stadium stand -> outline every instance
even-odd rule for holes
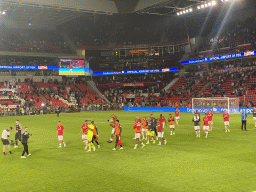
[[[71,53],[71,52],[67,44],[62,37],[57,31],[45,30],[26,29],[22,29],[8,28],[2,25],[0,28],[1,39],[1,45],[0,50],[3,51],[27,52],[31,52],[54,53]]]

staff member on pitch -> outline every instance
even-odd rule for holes
[[[243,132],[243,125],[245,129],[245,131],[248,131],[246,129],[246,125],[247,119],[246,121],[247,115],[245,111],[245,109],[243,109],[241,114],[242,124],[241,128]]]
[[[11,141],[10,136],[10,132],[12,129],[12,127],[8,127],[10,128],[6,129],[2,132],[2,136],[1,139],[3,143],[3,155],[7,155],[5,153],[6,144],[7,146],[8,144],[9,154],[13,154],[11,151],[11,147],[9,141],[10,139]]]
[[[16,131],[15,138],[16,146],[13,148],[17,148],[18,146],[18,140],[21,141],[21,133],[22,127],[19,123],[19,120],[16,120]]]
[[[24,132],[22,132],[22,136],[21,143],[23,144],[24,148],[24,150],[23,150],[21,158],[27,158],[23,155],[26,153],[27,153],[27,157],[31,155],[28,151],[28,147],[27,143],[28,139],[31,135],[32,134],[27,133],[28,129],[28,127],[25,127],[24,130]]]

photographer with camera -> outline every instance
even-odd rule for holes
[[[27,158],[23,155],[26,153],[27,153],[27,157],[31,155],[28,151],[28,144],[27,146],[28,139],[31,135],[32,137],[32,134],[30,134],[26,131],[28,131],[28,127],[25,127],[24,130],[24,132],[22,132],[22,136],[21,143],[23,144],[24,148],[24,150],[23,150],[21,158]]]

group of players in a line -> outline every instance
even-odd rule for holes
[[[137,114],[134,124],[133,129],[135,129],[135,137],[136,143],[134,149],[136,149],[139,141],[143,148],[145,145],[142,140],[147,140],[146,144],[150,144],[150,137],[154,145],[157,138],[159,141],[158,145],[161,145],[161,140],[163,140],[166,145],[167,141],[164,137],[164,128],[166,123],[166,119],[162,115],[157,119],[151,114],[147,121],[146,116],[141,120]],[[96,150],[94,143],[95,141],[99,149],[100,147],[98,140],[99,138],[97,126],[95,125],[94,121],[86,120],[84,124],[82,124],[79,136],[82,132],[82,141],[85,145],[85,149],[90,148],[87,152],[91,152],[91,149]],[[26,158],[24,155],[26,152],[28,156],[32,155],[28,151],[27,143],[28,139],[31,134],[27,133],[29,127],[25,127],[23,132],[21,134],[22,127],[19,123],[19,120],[16,120],[16,127],[15,142],[16,144],[14,148],[18,147],[18,140],[22,143],[24,147],[21,158]],[[112,129],[110,140],[107,142],[112,143],[114,136],[116,137],[115,147],[112,150],[116,150],[117,146],[120,146],[120,149],[123,149],[121,141],[121,136],[122,128],[116,115],[111,115],[111,119],[108,120]],[[213,114],[210,110],[204,115],[202,123],[206,139],[208,136],[208,132],[213,129]],[[8,127],[10,128],[3,130],[1,139],[3,143],[3,155],[6,155],[5,150],[6,146],[8,146],[9,154],[13,154],[11,151],[10,142],[9,144],[10,136],[10,132],[12,129],[12,127]],[[168,119],[170,130],[170,135],[175,135],[175,120],[177,126],[180,119],[179,115],[179,111],[176,107],[175,114],[175,119],[170,113]],[[60,120],[58,123],[56,136],[58,137],[59,143],[59,148],[61,148],[63,142],[63,146],[66,147],[66,144],[63,139],[64,133],[64,128]],[[192,120],[194,123],[194,128],[196,135],[196,137],[200,137],[200,113],[196,111]],[[229,125],[229,115],[224,109],[223,117],[225,128],[225,132],[230,132]],[[256,126],[256,107],[253,112],[253,117],[255,121],[255,128]]]
[[[208,111],[203,118],[202,124],[201,125],[203,125],[203,131],[205,132],[205,136],[207,139],[208,135],[208,132],[213,130],[213,114],[209,109]],[[199,114],[197,110],[196,111],[192,120],[194,123],[194,128],[196,135],[196,137],[200,137],[200,113]],[[229,114],[224,109],[223,117],[222,115],[224,122],[225,128],[225,132],[230,132],[229,125]]]

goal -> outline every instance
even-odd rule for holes
[[[210,110],[214,113],[223,113],[224,109],[225,110],[230,114],[238,114],[239,112],[239,98],[220,97],[210,97],[206,98],[192,98],[192,113],[195,113],[197,109],[199,113],[207,113],[208,110]]]

